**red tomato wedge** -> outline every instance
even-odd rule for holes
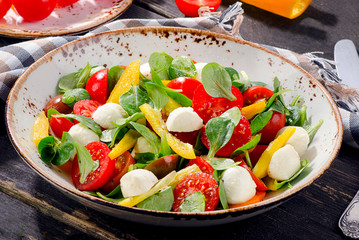
[[[198,10],[201,7],[208,6],[211,12],[212,12],[217,10],[220,5],[221,1],[222,0],[176,0],[176,3],[180,11],[185,15],[191,17],[199,17]]]
[[[99,161],[99,166],[96,170],[91,172],[87,177],[84,183],[80,183],[80,173],[78,160],[76,156],[73,162],[72,177],[73,182],[76,188],[83,191],[90,191],[98,189],[104,185],[110,178],[115,168],[115,160],[111,160],[108,155],[111,151],[109,147],[105,144],[100,142],[91,142],[85,146],[90,153],[94,161]]]
[[[51,14],[55,7],[57,3],[57,0],[12,0],[12,3],[14,6],[19,15],[24,18],[24,20],[28,22],[32,22],[42,20],[46,18]]]
[[[253,86],[249,88],[244,92],[243,91],[244,106],[246,106],[255,103],[257,100],[264,99],[268,100],[274,93],[269,89],[265,87],[261,86]]]
[[[255,166],[259,159],[262,154],[268,146],[269,145],[257,145],[255,148],[249,151],[249,155],[251,162],[252,166]]]
[[[285,125],[285,115],[286,114],[275,111],[273,111],[273,114],[271,118],[264,128],[260,131],[258,132],[262,134],[261,135],[260,144],[268,144],[275,139],[276,136],[279,130],[283,128]]]
[[[63,132],[68,132],[73,125],[74,127],[74,123],[64,117],[51,117],[50,122],[50,126],[52,131],[55,135],[57,137],[61,139],[62,137]]]
[[[246,117],[242,116],[241,115],[241,119],[236,127],[235,127],[231,138],[226,145],[221,148],[216,154],[217,156],[228,157],[238,148],[249,142],[251,137],[251,133],[250,124]],[[207,137],[205,130],[205,125],[202,129],[202,132],[201,139],[204,145],[209,149],[210,147],[210,143]]]
[[[200,86],[203,84],[199,81],[195,79],[188,77],[180,77],[170,81],[167,85],[167,87],[174,89],[180,89],[183,91],[180,93],[186,96],[192,100],[194,95],[195,90]]]
[[[73,113],[79,115],[80,115],[91,118],[94,111],[96,111],[97,108],[102,105],[101,103],[95,100],[87,99],[83,100],[81,100],[75,103],[73,110]]]
[[[195,112],[203,119],[204,123],[207,123],[211,118],[218,117],[223,113],[229,109],[235,107],[242,108],[243,104],[243,97],[240,91],[236,88],[232,86],[232,92],[237,100],[231,101],[225,98],[216,98],[212,97],[207,93],[202,85],[196,89],[193,99],[193,104],[192,106]]]
[[[197,139],[197,137],[201,130],[195,130],[197,131],[187,132],[169,132],[177,138],[181,140],[183,142],[188,143],[194,146],[195,146]]]
[[[178,212],[180,211],[180,207],[186,197],[190,195],[195,192],[199,191],[203,193],[205,197],[205,211],[211,211],[215,209],[219,201],[219,188],[217,183],[213,176],[203,172],[198,172],[189,175],[182,179],[176,186],[173,191],[174,195],[173,211]]]
[[[109,69],[103,69],[93,74],[89,79],[86,85],[86,89],[88,92],[92,100],[95,100],[102,104],[105,104],[109,95],[109,92],[107,82],[108,73]]]
[[[79,1],[80,0],[57,0],[57,6],[62,7],[67,6]]]
[[[187,166],[191,166],[191,165],[195,164],[199,167],[202,172],[212,175],[214,171],[213,167],[211,166],[209,162],[204,159],[200,157],[196,157],[195,159],[191,159],[187,165]]]
[[[134,164],[136,163],[134,159],[128,151],[127,151],[115,159],[115,169],[112,174],[108,182],[103,186],[101,188],[104,192],[108,193],[115,189],[120,183],[120,181],[123,175],[128,172],[129,167]]]
[[[4,17],[10,8],[11,6],[11,0],[0,0],[0,19]]]

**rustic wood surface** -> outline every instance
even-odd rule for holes
[[[359,188],[359,151],[343,145],[337,157],[327,171],[311,185],[281,205],[265,213],[247,220],[221,226],[200,228],[186,228],[182,229],[158,227],[136,224],[114,218],[88,208],[67,197],[40,177],[23,162],[10,142],[6,132],[5,120],[1,117],[0,147],[0,239],[143,239],[263,239],[343,239],[344,237],[338,227],[338,219]],[[256,42],[289,49],[301,53],[315,51],[323,52],[324,57],[333,58],[333,49],[335,42],[343,38],[351,38],[359,48],[359,2],[355,0],[313,0],[312,4],[303,15],[294,20],[285,19],[246,4],[242,4],[245,11],[241,33],[244,39]],[[177,8],[174,0],[134,0],[133,4],[120,18],[163,18],[184,17]],[[0,37],[0,47],[24,40]],[[220,6],[221,11],[236,1],[224,0]],[[1,113],[4,117],[5,102],[1,102]]]

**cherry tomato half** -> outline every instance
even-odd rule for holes
[[[180,77],[175,79],[174,79],[167,84],[167,87],[174,89],[182,89],[181,95],[182,94],[186,96],[192,100],[194,95],[195,90],[202,84],[201,82],[195,79],[188,77]]]
[[[249,156],[253,167],[254,166],[255,166],[262,154],[266,149],[269,146],[267,145],[257,145],[255,148],[249,151]]]
[[[62,137],[63,132],[68,132],[73,125],[74,127],[74,123],[71,122],[71,121],[64,117],[51,117],[50,122],[50,126],[52,131],[55,135],[57,137],[61,139]]]
[[[229,109],[233,107],[237,107],[241,109],[243,105],[243,97],[240,91],[236,88],[232,86],[232,92],[237,100],[231,101],[225,98],[215,98],[207,94],[202,84],[196,90],[193,98],[193,102],[192,106],[195,112],[203,119],[204,123],[207,123],[211,118],[218,117],[223,113]]]
[[[73,113],[79,115],[80,115],[91,118],[94,111],[96,111],[97,108],[102,105],[101,103],[95,100],[89,99],[84,99],[86,100],[81,100],[75,103],[73,110]]]
[[[62,7],[67,6],[79,1],[80,0],[57,0],[57,6]]]
[[[221,148],[216,154],[217,156],[228,157],[238,148],[249,142],[249,141],[251,137],[251,133],[250,124],[246,117],[242,116],[241,115],[241,119],[236,127],[234,128],[233,133],[231,138],[226,145]],[[205,125],[203,128],[202,136],[201,134],[201,139],[204,145],[209,149],[210,147],[210,143],[205,132]]]
[[[80,183],[80,178],[81,174],[80,173],[78,160],[76,156],[73,162],[72,177],[73,182],[76,188],[83,191],[90,191],[98,189],[104,185],[110,178],[115,168],[115,160],[111,160],[108,155],[111,150],[107,145],[101,142],[91,142],[85,146],[90,153],[94,161],[99,161],[99,165],[97,169],[89,174],[86,179],[84,183]]]
[[[198,134],[199,134],[201,130],[195,130],[197,131],[187,132],[171,132],[171,134],[175,136],[177,138],[183,142],[188,143],[194,146],[195,146],[197,140]]]
[[[109,69],[103,69],[93,74],[89,79],[86,85],[86,89],[88,92],[92,100],[95,100],[102,104],[106,103],[106,101],[109,95],[109,89],[108,91],[107,81],[108,73]]]
[[[136,163],[134,159],[128,151],[127,151],[115,159],[115,169],[112,174],[108,182],[103,186],[101,188],[104,192],[108,193],[115,189],[120,183],[120,181],[123,175],[128,172],[129,167],[134,164]]]
[[[72,108],[70,107],[66,104],[62,102],[62,99],[63,95],[61,94],[62,95],[58,95],[51,99],[46,105],[44,109],[46,116],[47,114],[48,109],[52,108],[56,110],[60,113],[67,114],[72,112]]]
[[[191,166],[191,165],[195,164],[199,167],[202,172],[212,175],[214,171],[213,167],[212,167],[208,161],[202,158],[197,156],[195,159],[191,159],[187,165],[187,166]]]
[[[258,100],[260,99],[264,99],[268,100],[274,93],[269,89],[265,87],[261,86],[253,86],[249,88],[244,92],[243,91],[244,106],[246,106],[254,103]]]
[[[0,0],[0,19],[4,17],[10,8],[11,6],[11,0]]]
[[[273,140],[274,140],[279,130],[283,128],[285,125],[285,115],[286,114],[275,111],[273,111],[273,114],[270,120],[267,124],[259,133],[261,133],[261,137],[260,144],[268,144]]]
[[[173,211],[178,212],[180,211],[180,207],[186,197],[190,195],[195,192],[199,192],[199,191],[203,193],[205,197],[205,211],[211,211],[215,209],[219,201],[219,188],[217,183],[213,176],[209,174],[202,172],[196,172],[198,173],[193,173],[183,178],[176,186],[173,191],[174,196]]]
[[[221,2],[221,0],[176,0],[176,3],[180,11],[185,15],[191,17],[197,17],[199,16],[198,11],[199,8],[204,6],[208,6],[212,12],[218,9],[219,6]]]
[[[16,10],[20,16],[24,18],[24,20],[30,22],[42,20],[48,17],[54,9],[56,5],[57,1],[58,0],[12,0],[12,2]]]

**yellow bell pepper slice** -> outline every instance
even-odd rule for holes
[[[119,97],[123,94],[130,90],[131,86],[134,85],[138,85],[140,80],[140,60],[135,60],[128,65],[125,70],[122,74],[118,82],[117,82],[108,99],[107,102],[115,103],[119,103]]]
[[[109,159],[114,159],[118,157],[124,153],[126,151],[132,148],[136,144],[137,140],[140,135],[137,131],[130,129],[111,151],[108,156],[111,158]]]
[[[144,200],[149,197],[164,189],[169,186],[171,182],[175,179],[176,175],[176,173],[177,172],[173,171],[167,175],[156,183],[151,189],[144,193],[139,195],[127,198],[118,203],[120,205],[131,207],[136,205]]]
[[[256,102],[252,104],[242,108],[241,110],[241,114],[247,118],[249,120],[251,119],[257,114],[264,110],[266,106],[266,102],[265,99],[260,99],[262,100],[256,101]]]
[[[181,105],[171,98],[169,96],[169,99],[167,103],[163,108],[164,113],[167,115],[168,115],[174,110],[180,107],[182,107],[182,105]]]
[[[175,186],[179,183],[182,179],[190,174],[198,172],[201,172],[200,168],[195,164],[189,166],[185,168],[184,168],[177,172],[176,176],[172,182],[171,181],[170,186],[174,187]]]
[[[294,133],[296,129],[293,127],[287,127],[285,131],[270,143],[259,159],[257,163],[253,169],[253,173],[260,179],[266,176],[267,174],[267,170],[273,155],[277,150],[284,146],[289,139]]]
[[[161,136],[163,131],[165,131],[167,139],[168,144],[172,150],[178,154],[179,155],[187,159],[192,159],[196,157],[194,151],[193,147],[191,144],[185,143],[181,141],[174,136],[168,132],[165,122],[163,120],[160,112],[154,109],[148,104],[144,104],[139,107],[141,111],[145,114],[145,117],[151,126],[158,136]]]
[[[49,123],[44,111],[43,111],[39,113],[35,121],[33,129],[32,138],[37,147],[41,139],[42,139],[50,135],[48,134],[49,130]]]

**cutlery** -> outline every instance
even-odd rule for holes
[[[350,87],[359,88],[359,58],[358,53],[354,44],[350,39],[344,39],[339,41],[335,44],[334,51],[334,58],[336,65],[337,73],[342,82]]]

